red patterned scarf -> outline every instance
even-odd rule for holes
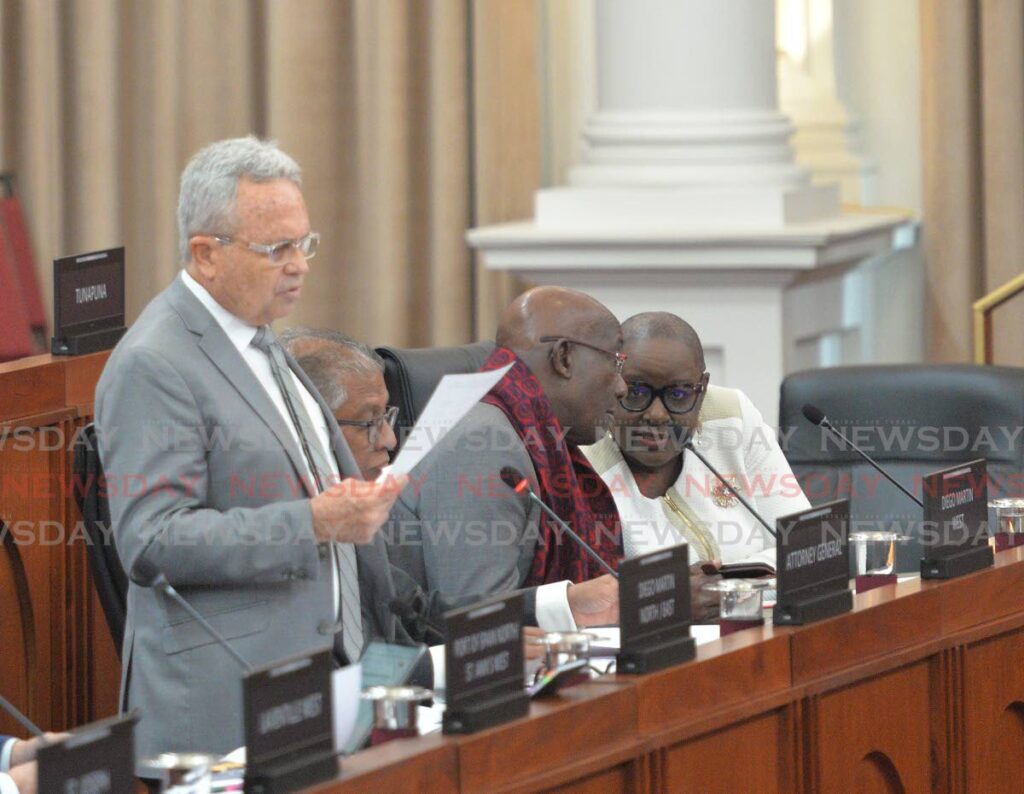
[[[616,570],[622,555],[620,521],[611,493],[579,449],[565,440],[562,428],[540,383],[523,361],[508,349],[497,347],[483,366],[481,371],[498,369],[512,362],[512,368],[483,400],[503,411],[528,451],[539,483],[538,496]],[[545,514],[541,512],[539,538],[527,586],[567,580],[578,583],[603,574],[604,570]]]

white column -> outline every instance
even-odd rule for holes
[[[774,0],[595,0],[594,13],[597,89],[596,106],[584,124],[581,162],[569,169],[568,185],[538,190],[533,220],[471,230],[467,239],[482,252],[486,267],[511,272],[533,283],[569,286],[593,294],[622,319],[641,310],[668,310],[690,320],[701,336],[714,382],[744,389],[770,423],[776,419],[779,386],[793,345],[806,350],[808,340],[833,332],[843,318],[820,314],[788,333],[785,294],[795,282],[834,282],[859,262],[891,249],[893,230],[907,219],[898,214],[842,215],[837,185],[813,185],[808,170],[796,163],[789,142],[793,126],[777,108]],[[846,336],[860,333],[856,319],[841,326]],[[559,111],[549,96],[548,113]],[[544,46],[559,47],[549,37]]]
[[[795,163],[789,141],[794,128],[776,106],[774,7],[770,0],[597,0],[595,10],[597,50],[597,109],[585,123],[583,161],[569,172],[569,187],[541,191],[537,198],[537,223],[542,227],[574,226],[640,228],[685,224],[694,228],[752,225],[770,227],[836,215],[839,207],[834,187],[811,188],[809,171]]]
[[[864,153],[860,138],[859,120],[849,112],[840,98],[835,52],[838,20],[834,11],[834,0],[778,0],[777,26],[779,106],[793,120],[796,130],[792,140],[797,162],[810,169],[814,183],[839,182],[844,203],[869,205],[877,202],[877,165]]]
[[[807,172],[795,164],[787,141],[794,128],[776,106],[774,19],[772,4],[763,0],[596,0],[598,107],[582,131],[587,144],[584,162],[573,171],[570,184],[753,185],[799,186],[808,183]]]

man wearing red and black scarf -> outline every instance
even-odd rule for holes
[[[578,448],[595,441],[626,388],[620,374],[623,360],[621,326],[608,309],[588,295],[564,288],[542,287],[523,293],[504,312],[496,336],[497,347],[482,369],[494,369],[513,364],[503,379],[444,439],[416,471],[410,485],[395,504],[388,536],[391,560],[412,575],[424,589],[453,595],[497,593],[528,587],[527,612],[547,629],[616,622],[618,602],[617,583],[533,504],[501,481],[500,471],[509,465],[526,476],[537,495],[579,534],[615,569],[622,556],[621,533],[613,498]]]

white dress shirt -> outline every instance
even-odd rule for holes
[[[17,739],[11,738],[6,741],[0,749],[0,794],[19,794],[18,788],[11,777],[5,773],[10,769],[10,758]]]
[[[275,406],[299,449],[302,447],[297,428],[294,426],[281,390],[274,378],[268,355],[251,344],[259,328],[238,318],[218,303],[209,292],[182,268],[180,277],[185,285],[212,315],[255,376]],[[319,441],[331,467],[332,482],[337,482],[340,475],[330,442],[326,420],[316,400],[293,372],[289,370],[297,391],[309,416]],[[332,578],[335,618],[337,618],[340,605],[339,593],[340,589],[338,559],[335,550]],[[314,482],[308,462],[301,455],[305,467],[304,476]]]

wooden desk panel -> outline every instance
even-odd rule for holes
[[[744,791],[768,792],[789,792],[795,789],[793,774],[796,744],[791,725],[791,716],[788,709],[781,709],[738,723],[690,741],[664,749],[658,788],[662,791],[699,794],[718,792],[733,794]]]
[[[1024,564],[1024,548],[1019,547],[995,555],[995,566],[948,582],[933,582],[928,585],[936,588],[942,601],[938,613],[941,617],[941,634],[948,635],[1008,615],[1024,612]]]
[[[455,741],[436,734],[411,741],[393,741],[367,750],[342,760],[342,772],[337,780],[319,785],[309,790],[318,794],[347,794],[351,792],[395,792],[400,791],[433,792],[447,794],[460,791]]]
[[[645,736],[657,738],[657,734],[697,721],[716,711],[790,686],[790,642],[787,629],[778,632],[769,626],[740,632],[699,647],[695,661],[645,676],[619,678],[636,682],[639,709],[638,728]],[[678,741],[678,735],[672,735],[672,741]]]
[[[556,698],[533,701],[528,718],[457,739],[462,792],[493,792],[507,789],[541,791],[579,778],[589,778],[588,787],[602,791],[609,782],[635,778],[637,773],[630,767],[642,751],[636,723],[637,714],[636,691],[631,683],[617,683],[613,680],[567,689]]]
[[[0,651],[3,655],[0,690],[46,729],[64,729],[116,713],[120,668],[89,577],[80,517],[71,492],[71,443],[78,430],[89,420],[96,381],[108,356],[107,352],[73,358],[42,356],[0,364],[0,518],[11,524],[15,550],[8,544],[0,553],[0,594],[9,595],[0,624]],[[0,717],[0,732],[22,733],[21,728],[5,717]],[[27,578],[21,583],[13,568],[15,556],[21,561]]]
[[[1013,785],[1024,786],[1024,630],[1019,630],[970,645],[965,649],[963,657],[963,693],[964,746],[967,786],[969,791],[1002,791]]]
[[[827,694],[811,698],[804,730],[808,749],[806,775],[807,790],[815,792],[924,792],[932,790],[930,731],[929,668],[927,663],[921,663]]]
[[[0,363],[0,424],[5,424],[13,419],[60,410],[67,407],[64,363],[60,358],[44,355],[13,362]]]
[[[875,656],[882,656],[938,638],[942,628],[938,617],[941,606],[939,592],[926,583],[911,581],[902,584],[880,588],[854,597],[854,607],[852,612],[795,630],[792,636],[793,670],[794,683],[805,683],[840,671]]]

